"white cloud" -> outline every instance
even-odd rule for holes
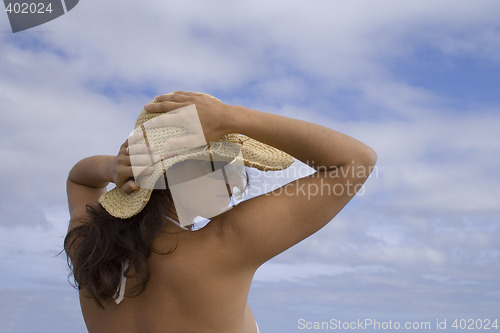
[[[500,6],[499,1],[371,1],[313,2],[257,1],[243,3],[225,0],[215,5],[207,1],[127,3],[102,2],[98,9],[91,2],[82,2],[66,15],[30,32],[1,35],[0,72],[1,183],[4,189],[1,195],[0,252],[2,285],[24,284],[31,273],[37,284],[61,283],[63,266],[49,266],[46,255],[56,249],[66,229],[64,182],[73,163],[90,154],[114,154],[130,131],[139,110],[153,95],[175,89],[202,91],[224,96],[226,101],[321,124],[359,138],[378,151],[378,175],[367,182],[365,195],[357,198],[327,227],[262,268],[255,279],[262,282],[279,281],[292,284],[307,281],[330,281],[337,290],[345,290],[356,296],[347,300],[328,290],[310,294],[310,306],[315,298],[347,302],[354,309],[364,299],[372,307],[382,295],[396,308],[401,302],[398,292],[415,283],[430,297],[436,292],[451,303],[457,290],[448,286],[473,281],[498,289],[498,241],[498,176],[500,143],[498,101],[476,101],[476,107],[457,110],[447,105],[454,96],[444,96],[426,86],[417,87],[393,70],[395,62],[419,62],[418,51],[427,48],[442,55],[442,62],[434,66],[455,67],[454,58],[477,60],[493,68],[498,67]],[[469,306],[487,304],[479,293]],[[426,302],[415,300],[413,311]],[[493,293],[488,302],[494,303],[499,297]],[[487,102],[496,104],[488,110],[482,104]]]
[[[66,211],[66,207],[46,207],[44,212],[45,218],[45,224],[26,227],[26,223],[8,227],[0,226],[0,283],[2,287],[16,288],[35,287],[62,287],[68,284],[67,275],[69,271],[66,264],[66,256],[64,252],[58,255],[63,248],[63,242],[69,219],[69,215]]]
[[[352,272],[354,268],[338,266],[307,263],[300,264],[300,263],[289,264],[283,263],[269,263],[269,264],[262,266],[257,272],[254,278],[255,281],[260,282],[278,282],[282,281],[307,283],[307,280],[319,275],[324,275],[333,276],[347,272]]]
[[[113,3],[101,4],[98,11],[90,4],[79,4],[78,10],[46,26],[54,32],[42,35],[41,39],[55,45],[72,59],[79,60],[88,71],[86,75],[99,80],[117,78],[131,84],[167,89],[170,84],[197,88],[230,90],[258,79],[274,79],[292,69],[303,74],[312,75],[327,81],[330,87],[345,87],[367,78],[373,78],[387,71],[376,62],[388,62],[391,58],[410,56],[415,46],[421,43],[431,43],[432,48],[469,42],[471,52],[480,52],[488,59],[496,57],[498,35],[491,27],[498,19],[498,3],[492,1],[462,2],[458,6],[456,1],[421,1],[410,4],[395,1],[373,2],[369,1],[292,3],[286,1],[241,3],[219,2],[217,6],[201,1],[191,1],[187,3],[169,3],[153,2],[123,5],[118,12]],[[464,47],[446,46],[449,53],[463,52]]]

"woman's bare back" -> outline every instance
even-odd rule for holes
[[[248,294],[255,268],[242,269],[240,265],[231,265],[231,249],[224,243],[224,228],[219,218],[215,218],[204,228],[196,232],[182,231],[174,225],[169,225],[165,231],[155,242],[155,249],[166,253],[178,244],[171,254],[159,254],[153,253],[148,262],[150,273],[150,279],[144,292],[136,297],[126,297],[137,282],[133,277],[127,279],[125,299],[118,305],[113,302],[106,304],[104,310],[99,309],[93,299],[85,297],[84,291],[81,291],[81,305],[86,324],[91,332],[116,333],[174,333],[205,332],[252,333],[257,332],[255,320],[247,302]]]
[[[267,194],[250,199],[213,219],[205,228],[195,232],[181,231],[172,223],[156,241],[156,250],[167,251],[177,244],[175,252],[165,255],[153,254],[148,260],[150,278],[143,293],[134,298],[127,298],[117,306],[111,299],[101,311],[92,299],[81,295],[82,310],[89,331],[93,333],[153,333],[182,332],[252,333],[257,332],[253,316],[247,304],[248,293],[254,273],[260,265],[318,231],[336,216],[356,193],[368,177],[376,161],[376,154],[371,148],[352,138],[323,126],[240,107],[216,103],[197,93],[182,92],[174,95],[160,97],[161,102],[150,106],[148,111],[166,113],[183,106],[195,104],[208,143],[226,133],[240,133],[286,152],[317,170],[315,174],[298,179]],[[75,165],[68,178],[68,200],[71,217],[70,230],[79,224],[78,219],[85,216],[86,206],[96,204],[111,180],[123,190],[134,191],[129,182],[121,182],[133,176],[131,168],[126,164],[129,159],[120,159],[126,151],[122,144],[119,156],[97,156],[85,159]],[[137,283],[132,276],[127,283],[127,292]]]

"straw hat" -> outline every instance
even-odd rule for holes
[[[243,165],[265,171],[273,171],[287,169],[293,162],[293,157],[280,150],[248,137],[237,133],[223,135],[217,142],[192,149],[184,150],[174,157],[163,159],[153,164],[154,170],[152,174],[142,177],[138,183],[140,189],[128,194],[116,187],[101,196],[98,201],[111,216],[124,219],[129,218],[141,212],[148,202],[153,190],[158,187],[157,181],[172,165],[189,159],[206,160],[214,159],[234,163],[235,159]],[[153,144],[153,155],[166,156],[162,143],[167,139],[187,135],[186,128],[176,126],[151,129],[147,131],[147,137],[149,144]],[[141,125],[147,121],[161,115],[161,113],[148,113],[143,109],[136,122],[134,132],[141,131]],[[150,104],[157,103],[154,99]],[[147,143],[144,139],[140,143]]]

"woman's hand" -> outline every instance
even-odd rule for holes
[[[174,117],[175,113],[171,113],[172,117],[158,117],[147,122],[147,126],[154,127],[178,125],[189,129],[191,133],[199,136],[198,141],[190,143],[201,145],[216,141],[224,135],[229,133],[227,125],[226,126],[229,113],[229,105],[223,103],[215,98],[205,94],[191,92],[177,91],[176,92],[154,97],[158,103],[145,105],[145,111],[153,113],[167,113],[186,106],[194,104],[196,108],[198,119],[194,119],[193,115],[182,111],[178,113],[179,117]],[[202,133],[197,132],[189,127],[196,126],[196,121],[200,124]],[[177,143],[174,141],[174,146],[180,146],[182,142]],[[193,144],[188,146],[194,147]],[[200,137],[203,133],[203,138]]]
[[[113,182],[118,187],[128,194],[139,189],[139,186],[136,181],[140,176],[153,173],[153,168],[151,167],[151,158],[148,153],[147,145],[133,145],[129,146],[129,138],[121,146],[119,152],[111,164],[109,172],[111,178]],[[154,162],[158,160],[158,157],[153,157]]]

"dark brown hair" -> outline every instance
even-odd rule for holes
[[[172,249],[167,252],[160,252],[153,248],[153,242],[162,231],[167,222],[165,218],[172,202],[171,191],[167,190],[154,190],[146,207],[138,214],[128,219],[113,218],[99,203],[95,206],[87,206],[87,217],[80,220],[82,224],[72,229],[66,236],[64,242],[64,249],[67,255],[67,261],[74,279],[74,287],[79,290],[83,287],[96,302],[99,307],[103,308],[102,302],[111,301],[120,283],[123,262],[128,261],[127,278],[130,272],[134,272],[134,276],[138,277],[139,283],[131,290],[130,297],[136,296],[143,292],[149,279],[147,260],[152,253],[167,254],[175,250],[176,244],[172,244]]]

